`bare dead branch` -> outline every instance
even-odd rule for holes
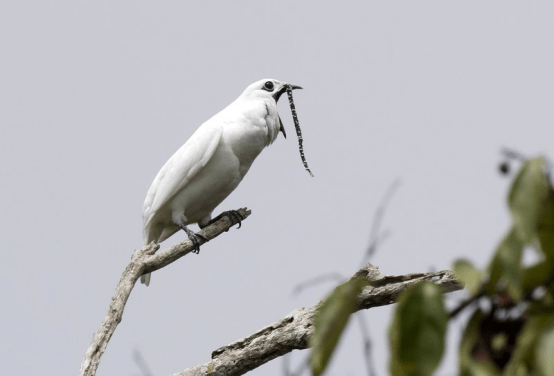
[[[336,283],[340,283],[344,278],[338,273],[326,273],[308,280],[297,285],[293,289],[292,295],[297,295],[306,289],[320,284],[324,282],[331,281]]]
[[[150,369],[146,361],[141,352],[137,349],[136,348],[133,352],[133,359],[135,363],[139,369],[141,373],[141,376],[154,376],[154,374]]]
[[[380,202],[374,214],[371,227],[368,247],[362,259],[360,267],[366,265],[375,253],[378,246],[386,240],[390,234],[391,231],[385,230],[382,234],[380,230],[386,210],[393,196],[400,186],[400,180],[396,178],[388,188]]]
[[[112,298],[107,314],[102,324],[94,336],[92,342],[87,351],[81,365],[80,376],[94,376],[103,354],[111,337],[121,320],[126,303],[136,282],[141,275],[152,272],[164,267],[191,252],[195,248],[190,240],[186,240],[158,253],[159,245],[153,243],[134,252],[130,263],[125,269],[116,288],[115,294]],[[209,241],[226,231],[233,225],[230,219],[226,217],[222,218],[201,230],[199,234]],[[237,210],[245,220],[252,212],[245,208]],[[199,237],[200,244],[207,242]]]
[[[273,359],[286,354],[296,349],[306,349],[313,330],[313,323],[314,315],[321,302],[310,308],[301,308],[293,311],[281,320],[258,331],[248,337],[226,346],[219,348],[212,353],[212,360],[208,363],[195,366],[172,376],[232,376],[241,375],[258,367]],[[426,273],[417,273],[405,275],[384,275],[379,272],[378,267],[368,264],[351,277],[354,278],[360,276],[371,280],[373,286],[366,287],[362,292],[359,297],[357,310],[367,309],[392,304],[400,293],[419,281],[431,281],[442,288],[443,293],[453,292],[464,288],[455,279],[452,271],[448,270]]]
[[[361,313],[356,315],[356,319],[358,320],[360,333],[362,337],[363,345],[364,358],[366,365],[367,376],[376,376],[377,374],[374,368],[373,358],[372,354],[373,346],[371,338],[369,331],[369,326],[363,313]]]

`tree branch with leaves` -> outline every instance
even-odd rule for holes
[[[464,330],[460,346],[459,373],[464,376],[535,375],[554,376],[554,249],[554,194],[547,160],[541,157],[527,160],[518,153],[505,152],[507,158],[520,160],[522,166],[513,182],[509,193],[508,204],[512,218],[512,226],[496,250],[488,266],[480,271],[469,260],[461,259],[454,261],[453,270],[403,275],[382,275],[376,266],[368,264],[339,286],[325,299],[312,307],[296,309],[281,320],[231,344],[214,351],[210,361],[175,374],[180,376],[221,375],[241,375],[293,350],[312,348],[309,362],[313,376],[323,374],[351,314],[360,310],[397,303],[389,333],[390,341],[390,371],[391,375],[424,376],[433,374],[442,359],[448,323],[462,312],[468,312],[471,317]],[[137,251],[122,275],[104,322],[95,335],[82,363],[81,375],[93,376],[109,341],[122,317],[125,304],[138,278],[143,274],[160,269],[192,251],[194,245],[188,240],[156,254],[159,245],[151,245]],[[445,307],[443,293],[459,290],[467,286],[469,297],[448,313]],[[228,230],[233,224],[225,217],[200,231],[208,241]],[[529,266],[522,262],[524,252],[535,251],[541,257],[538,262]],[[511,165],[506,161],[500,166],[503,173],[508,173]],[[245,209],[239,209],[244,219],[251,213]],[[378,241],[378,236],[373,236],[372,244]]]
[[[454,273],[466,287],[470,296],[449,313],[445,312],[443,298],[438,288],[428,283],[419,284],[400,295],[390,332],[391,353],[390,370],[392,375],[420,376],[431,375],[441,361],[448,320],[465,311],[472,315],[462,335],[459,358],[459,374],[466,376],[532,375],[547,376],[554,375],[554,191],[550,177],[550,164],[542,157],[527,160],[518,153],[506,151],[505,155],[510,159],[517,159],[523,164],[512,184],[508,198],[508,204],[512,218],[512,226],[494,253],[488,267],[482,270],[475,268],[469,260],[461,259],[454,262]],[[535,252],[541,260],[529,267],[522,262],[524,252]],[[510,164],[507,160],[501,166],[502,173],[508,173]]]
[[[304,349],[314,346],[314,354],[321,354],[321,358],[314,362],[325,362],[325,358],[330,355],[351,313],[361,310],[392,304],[400,293],[420,281],[429,281],[444,293],[459,290],[463,288],[455,279],[452,272],[447,270],[438,272],[407,274],[409,275],[383,275],[376,266],[368,264],[352,276],[350,280],[338,286],[328,298],[312,307],[296,309],[279,321],[263,328],[251,335],[214,351],[211,361],[185,370],[172,376],[185,376],[224,375],[228,376],[241,375],[293,350]]]

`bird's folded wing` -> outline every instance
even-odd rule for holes
[[[148,223],[154,213],[158,210],[178,192],[185,187],[190,180],[207,164],[213,155],[219,143],[222,132],[222,125],[208,122],[203,124],[175,154],[170,158],[162,168],[156,177],[149,190],[143,208],[143,217],[145,226]]]

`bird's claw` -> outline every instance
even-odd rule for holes
[[[192,251],[193,253],[198,254],[199,254],[200,248],[200,246],[198,238],[195,233],[195,235],[191,236],[189,236],[189,238],[193,243],[194,247]]]
[[[194,232],[190,230],[185,226],[181,226],[181,227],[186,233],[189,239],[193,244],[193,248],[192,252],[196,254],[199,254],[200,248],[200,243],[199,238],[202,238],[205,242],[209,241],[203,235],[194,233]]]
[[[238,224],[237,230],[239,228],[241,228],[241,223],[244,218],[242,216],[238,211],[234,210],[229,210],[231,211],[226,211],[221,214],[225,216],[226,216],[231,220],[232,224],[231,226]]]
[[[239,224],[238,228],[242,227],[241,226],[241,222],[244,218],[242,216],[238,211],[234,210],[228,210],[230,211],[225,211],[220,214],[216,217],[211,220],[210,220],[208,224],[211,224],[217,222],[217,221],[225,216],[229,218],[230,219],[232,223],[230,227],[231,227],[236,224]]]

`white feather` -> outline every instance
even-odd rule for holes
[[[211,218],[212,212],[239,184],[260,152],[277,138],[280,126],[274,94],[287,84],[267,78],[252,84],[230,105],[201,125],[183,146],[166,162],[157,175],[148,191],[143,207],[144,244],[163,241],[176,232],[183,226],[194,223],[206,225]],[[262,89],[267,82],[273,83],[275,89],[271,91]],[[151,275],[145,275],[140,280],[148,285]]]

